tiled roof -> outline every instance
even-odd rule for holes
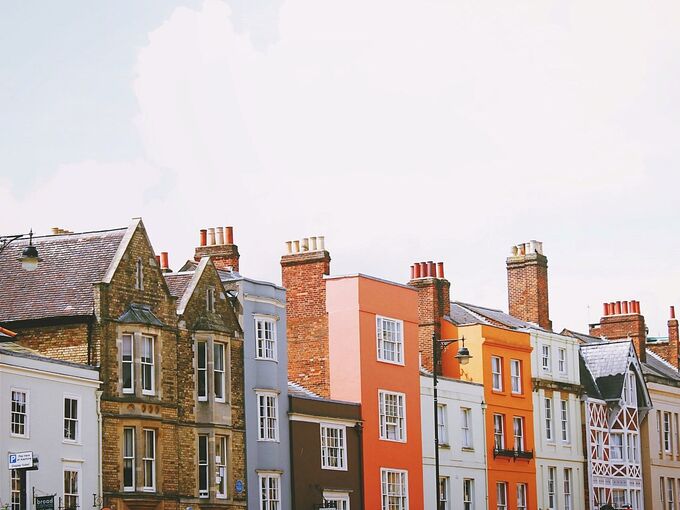
[[[588,344],[589,343],[602,343],[603,339],[599,337],[594,336],[582,333],[579,333],[565,328],[562,330],[561,335],[569,336],[573,337],[577,339],[582,343]]]
[[[622,341],[607,341],[596,344],[581,345],[581,352],[585,362],[593,376],[596,380],[602,377],[626,373],[629,367],[630,362],[629,355],[630,357],[631,342],[627,340]]]
[[[293,381],[288,381],[288,394],[294,396],[298,396],[306,398],[320,399],[323,400],[320,396],[307,389],[301,385],[297,383],[291,382]]]
[[[93,311],[93,284],[103,279],[126,232],[126,228],[112,230],[40,237],[34,237],[33,243],[38,250],[41,261],[36,270],[29,272],[21,269],[18,259],[28,242],[27,240],[16,241],[7,246],[0,254],[0,322],[8,323],[14,321],[42,318],[91,315]]]
[[[164,274],[165,279],[172,296],[179,298],[183,296],[193,277],[193,269],[192,272],[168,273]]]

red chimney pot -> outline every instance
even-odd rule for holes
[[[200,246],[206,246],[207,242],[207,229],[201,229],[200,232]]]
[[[438,262],[437,265],[437,277],[443,279],[444,277],[444,267],[443,262]]]
[[[609,314],[609,304],[607,303],[603,303],[603,316],[608,316]]]
[[[233,230],[233,226],[227,226],[229,227],[225,227],[225,234],[226,240],[225,244],[230,244],[228,245],[234,244]]]
[[[671,319],[675,319],[675,308],[672,304],[670,307],[670,317]]]
[[[412,281],[415,277],[415,269],[414,265],[411,265],[410,268],[410,274],[411,274],[410,278]]]
[[[165,270],[169,268],[168,257],[168,252],[161,252],[160,256],[161,262],[160,261],[161,269]]]
[[[624,314],[628,314],[629,312],[629,305],[628,301],[623,301],[622,306],[623,304],[623,308],[622,313]],[[632,314],[632,309],[631,312]]]
[[[420,263],[416,262],[412,267],[414,268],[414,273],[413,278],[420,278],[421,276],[421,267]]]
[[[428,277],[436,277],[436,272],[435,263],[432,261],[428,261]]]

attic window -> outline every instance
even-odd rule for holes
[[[208,312],[215,312],[215,289],[211,287],[207,289],[206,296],[206,308]]]
[[[136,262],[135,273],[135,289],[142,290],[144,289],[143,282],[143,266],[142,259],[138,258]]]

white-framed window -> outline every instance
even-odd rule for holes
[[[513,394],[522,394],[521,375],[521,364],[520,360],[512,359],[510,360],[511,376],[511,390]]]
[[[347,470],[346,445],[346,427],[342,425],[323,424],[320,426],[321,442],[321,463],[322,469],[343,470]]]
[[[215,441],[215,445],[216,489],[216,498],[224,499],[228,497],[227,488],[227,474],[228,438],[225,436],[216,436]]]
[[[494,434],[494,447],[499,450],[505,448],[504,425],[504,415],[498,414],[493,414]]]
[[[207,342],[203,341],[197,341],[197,396],[199,401],[207,401],[208,396],[207,373],[208,361]]]
[[[12,436],[24,437],[28,437],[29,433],[29,392],[26,390],[12,388],[11,391],[10,418],[10,432]]]
[[[516,451],[524,451],[524,419],[521,417],[513,417],[513,430],[514,442],[513,446]]]
[[[259,359],[277,361],[277,348],[276,325],[275,321],[271,318],[257,317],[255,318],[256,340],[256,358]]]
[[[491,356],[492,378],[492,389],[498,391],[503,391],[502,372],[502,358],[495,356]]]
[[[440,498],[438,510],[450,510],[450,495],[449,486],[450,482],[449,477],[439,477]]]
[[[558,348],[558,369],[560,373],[566,373],[567,371],[567,358],[566,356],[567,352],[565,348]]]
[[[408,476],[407,471],[381,468],[381,510],[408,510]]]
[[[79,510],[80,506],[81,493],[80,492],[80,470],[74,466],[64,466],[63,473],[63,510]]]
[[[619,432],[612,432],[610,435],[610,454],[611,460],[623,460],[623,434]]]
[[[625,402],[630,406],[634,407],[637,405],[636,390],[636,379],[634,373],[629,372],[626,379],[626,383],[624,386],[625,390],[627,387]]]
[[[560,414],[561,436],[561,441],[568,443],[569,441],[569,428],[568,423],[569,419],[568,412],[568,401],[564,399],[560,399]]]
[[[612,498],[613,506],[618,509],[618,508],[622,508],[628,503],[627,498],[627,491],[624,489],[612,489]]]
[[[392,391],[379,390],[379,413],[380,439],[393,441],[406,442],[406,426],[405,417],[406,413],[405,406],[405,395],[402,393],[390,392]]]
[[[473,448],[472,428],[471,430],[472,423],[471,409],[469,408],[461,408],[461,432],[462,448]]]
[[[550,370],[551,364],[551,350],[549,345],[542,345],[542,364],[541,362],[542,369],[547,371]]]
[[[10,470],[10,510],[21,510],[21,494],[22,490],[21,483],[21,479],[18,470]]]
[[[546,439],[549,441],[553,441],[553,423],[552,402],[551,398],[544,398],[545,428]]]
[[[156,489],[155,483],[156,477],[156,431],[153,429],[143,429],[144,439],[144,454],[142,459],[143,465],[143,490],[148,491],[155,491]]]
[[[602,431],[597,431],[596,434],[596,458],[601,459],[605,458],[604,457],[604,435]]]
[[[147,395],[154,395],[155,391],[154,355],[154,337],[145,335],[142,335],[141,340],[142,344],[141,353],[141,360],[142,394]]]
[[[80,397],[68,395],[64,397],[64,421],[63,440],[69,442],[80,442],[80,412],[79,414]]]
[[[209,456],[208,452],[209,446],[209,439],[208,435],[198,435],[198,468],[199,490],[199,498],[209,498]]]
[[[572,510],[573,506],[572,487],[572,468],[565,468],[564,470],[563,493],[564,491],[564,510]]]
[[[672,424],[672,414],[669,412],[663,412],[663,438],[664,452],[669,453],[672,451],[672,437],[671,432]]]
[[[463,500],[463,510],[474,510],[474,479],[463,479],[463,488],[462,492]]]
[[[446,404],[438,404],[437,409],[437,422],[439,443],[442,445],[448,445],[449,441],[448,439],[447,414],[447,408]]]
[[[383,361],[391,363],[404,364],[403,351],[403,321],[376,316],[377,355],[378,361]]]
[[[628,446],[629,448],[627,455],[629,463],[636,463],[639,461],[638,452],[638,435],[633,433],[629,434]]]
[[[323,491],[324,504],[324,508],[333,508],[339,510],[350,510],[350,498],[349,493],[345,492],[329,491]]]
[[[279,441],[278,420],[278,395],[274,392],[257,392],[258,410],[258,441]]]
[[[527,485],[523,483],[519,483],[516,485],[517,497],[517,510],[527,510]]]
[[[206,289],[206,311],[209,312],[215,312],[215,289],[216,288],[210,287]]]
[[[221,343],[215,342],[213,345],[213,370],[214,388],[215,400],[218,402],[226,402],[225,389],[226,385],[225,370],[225,345]]]
[[[548,482],[547,486],[548,502],[548,509],[552,510],[556,509],[556,467],[548,467]]]
[[[496,489],[497,495],[496,493],[497,503],[497,510],[507,510],[508,506],[507,505],[507,482],[496,482]]]
[[[671,478],[666,478],[666,496],[667,506],[669,510],[675,510],[675,492],[674,487],[675,483],[675,479]]]
[[[276,473],[259,473],[260,503],[260,510],[281,510],[280,492],[280,474]]]
[[[135,269],[135,289],[140,290],[144,290],[144,280],[143,263],[141,258],[138,258],[136,262]]]
[[[123,491],[135,491],[135,429],[132,427],[125,427],[123,430]]]
[[[125,395],[127,393],[134,394],[134,338],[132,334],[122,334],[122,391]]]

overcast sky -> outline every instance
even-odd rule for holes
[[[288,239],[325,234],[335,274],[360,272],[404,282],[413,261],[444,260],[454,299],[507,309],[505,259],[513,243],[541,239],[550,265],[551,316],[555,326],[583,330],[600,316],[602,301],[639,299],[653,335],[665,333],[669,304],[680,305],[680,247],[678,187],[680,183],[680,5],[677,1],[519,2],[360,0],[195,0],[19,1],[0,4],[0,232],[48,231],[52,225],[79,231],[125,226],[133,216],[143,217],[156,251],[168,251],[174,268],[193,255],[199,228],[234,224],[244,275],[280,282],[279,258]]]

